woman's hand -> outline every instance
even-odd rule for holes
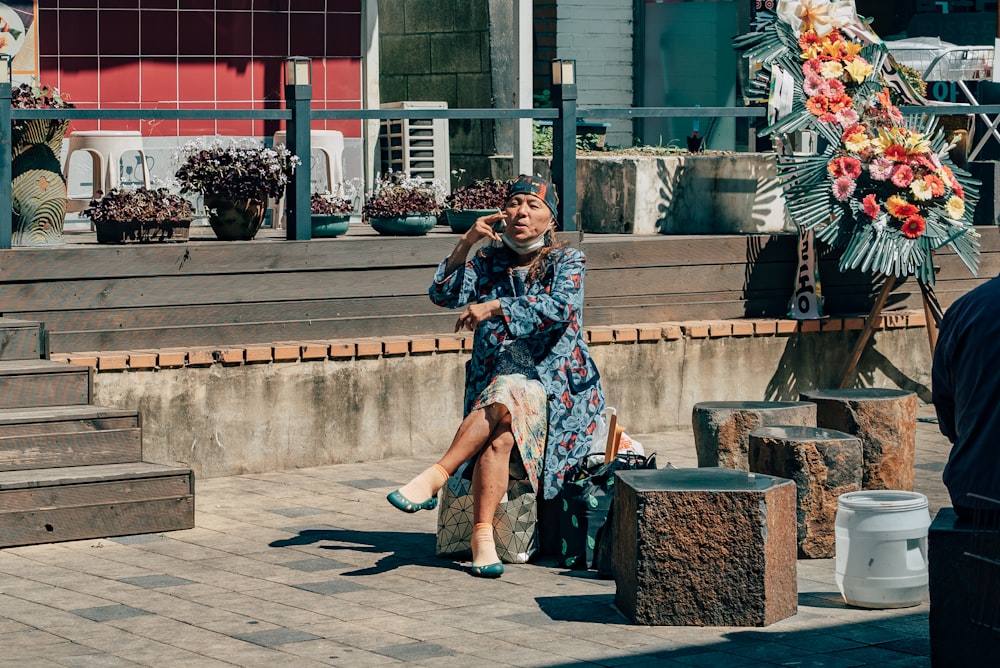
[[[500,240],[500,236],[494,229],[495,224],[507,217],[502,211],[478,218],[472,227],[464,233],[449,257],[444,270],[444,275],[449,276],[465,262],[469,252],[478,241],[484,238],[488,238],[492,240]]]
[[[467,329],[474,332],[477,326],[484,320],[501,315],[502,311],[500,301],[495,299],[484,303],[476,303],[468,305],[459,318],[455,327],[455,332]]]
[[[472,227],[464,233],[463,240],[471,246],[483,238],[488,238],[499,242],[500,236],[494,228],[497,223],[506,220],[506,214],[502,212],[498,212],[479,217]]]

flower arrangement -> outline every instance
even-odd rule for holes
[[[66,119],[17,119],[12,122],[12,134],[11,141],[15,154],[32,144],[44,143],[53,145],[53,150],[60,146],[69,123]],[[74,108],[73,104],[56,88],[44,85],[36,80],[30,84],[22,83],[11,90],[11,107],[18,109],[59,109]]]
[[[401,172],[389,172],[385,175],[377,177],[372,191],[363,207],[363,214],[366,220],[398,218],[413,215],[439,215],[445,196],[445,186],[435,179],[427,180],[417,177],[411,177]]]
[[[353,199],[338,197],[328,193],[313,193],[310,200],[311,208],[311,214],[316,215],[326,215],[349,214],[353,213],[354,207]]]
[[[96,223],[116,221],[172,222],[191,221],[194,217],[194,211],[189,201],[179,195],[170,193],[166,188],[150,189],[141,187],[135,190],[113,189],[99,199],[91,201],[89,207],[81,213]]]
[[[190,224],[194,217],[194,211],[188,200],[163,188],[151,189],[142,187],[133,190],[113,189],[99,199],[90,201],[90,206],[81,213],[93,221],[99,243],[121,243],[131,241],[143,242],[172,240],[181,241],[188,239]]]
[[[59,89],[42,84],[35,80],[32,84],[23,83],[13,88],[11,92],[11,107],[22,109],[44,109],[75,108],[72,103],[60,93]]]
[[[487,178],[476,180],[468,184],[457,187],[449,194],[445,198],[444,204],[447,209],[460,210],[489,210],[502,209],[506,201],[510,181]]]
[[[180,184],[182,194],[193,193],[230,200],[249,200],[269,197],[281,198],[299,160],[282,143],[272,148],[266,148],[250,140],[234,141],[227,145],[218,140],[207,143],[200,139],[186,143],[174,159],[181,164],[175,175]]]
[[[886,45],[857,16],[850,0],[781,0],[776,20],[735,41],[748,60],[761,62],[766,72],[794,88],[792,108],[761,132],[777,136],[811,128],[827,141],[827,149],[820,155],[779,155],[778,167],[792,219],[841,252],[840,269],[871,270],[898,278],[915,274],[922,283],[934,285],[932,251],[950,244],[973,273],[978,265],[978,236],[971,224],[978,193],[970,175],[950,164],[943,136],[932,117],[904,117],[896,105],[901,102],[919,103],[923,100],[905,76],[892,66]]]

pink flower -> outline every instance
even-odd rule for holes
[[[912,169],[907,165],[903,164],[897,164],[892,170],[891,179],[893,184],[900,188],[907,188],[913,180],[914,177]]]
[[[813,75],[819,76],[822,68],[822,61],[818,58],[813,58],[807,61],[803,64],[803,70],[804,74],[808,75],[812,74]]]
[[[836,79],[825,79],[823,83],[824,87],[823,94],[831,98],[837,97],[845,93],[845,88],[842,82]]]
[[[811,74],[806,76],[803,85],[803,91],[807,96],[812,97],[821,94],[823,87],[824,79],[816,74]]]
[[[894,164],[889,160],[883,157],[879,157],[870,163],[869,168],[869,172],[872,179],[876,181],[886,181],[891,177]]]
[[[859,120],[859,114],[852,108],[844,108],[836,113],[837,122],[844,126],[851,126]]]
[[[840,201],[845,201],[849,199],[854,192],[856,187],[856,182],[848,176],[842,176],[835,179],[833,183],[833,194],[836,199]]]

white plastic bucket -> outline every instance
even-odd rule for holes
[[[918,605],[928,597],[927,535],[930,524],[927,497],[916,492],[889,490],[865,490],[839,495],[835,524],[836,583],[846,602],[851,605],[868,608],[897,608]]]

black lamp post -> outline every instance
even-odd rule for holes
[[[560,198],[558,221],[560,229],[564,231],[574,231],[578,229],[576,219],[577,198],[576,193],[576,106],[577,94],[575,70],[575,60],[563,60],[557,59],[552,61],[553,104],[559,111],[559,116],[555,120],[553,126],[553,151],[552,170],[553,180]]]
[[[11,127],[12,123],[11,104],[12,91],[11,82],[11,56],[7,54],[0,54],[0,248],[9,250],[12,246],[12,141]]]
[[[285,60],[285,96],[286,106],[292,113],[292,117],[287,123],[286,134],[287,148],[301,159],[286,189],[285,203],[286,219],[286,240],[311,240],[310,208],[311,162],[310,126],[311,84],[311,59],[303,57],[290,57]]]

